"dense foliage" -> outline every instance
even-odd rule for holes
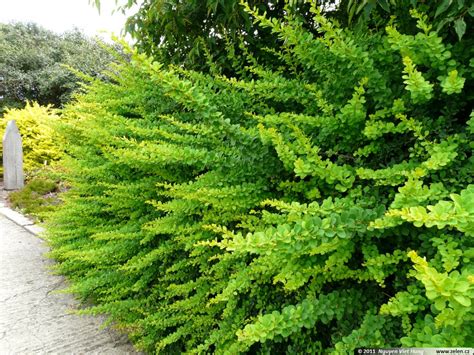
[[[58,163],[64,153],[64,143],[54,130],[60,119],[60,111],[49,106],[42,106],[37,103],[27,102],[23,109],[7,109],[0,121],[0,137],[4,136],[5,129],[9,120],[15,120],[22,138],[23,154],[23,167],[26,179],[26,186],[22,189],[9,194],[8,199],[11,206],[39,220],[43,220],[45,215],[61,202],[57,196],[59,191],[66,187],[61,183],[62,169]],[[3,173],[3,167],[0,165],[0,178]],[[0,162],[2,157],[0,153]]]
[[[233,76],[243,73],[235,68],[235,62],[228,56],[229,52],[241,54],[249,51],[258,56],[261,62],[265,61],[271,63],[273,58],[268,52],[279,48],[280,43],[272,34],[270,30],[261,27],[254,23],[251,17],[242,7],[239,0],[189,0],[185,1],[175,0],[145,0],[139,2],[140,6],[137,12],[127,20],[125,30],[135,39],[137,47],[143,52],[166,64],[178,64],[190,69],[205,71],[212,70],[209,61],[213,60],[213,67]],[[250,0],[249,4],[275,18],[283,18],[286,7],[290,6],[293,13],[298,13],[309,29],[314,26],[309,10],[310,5],[303,1],[286,1]],[[338,16],[343,5],[336,7],[335,3],[342,1],[324,0],[325,10],[333,16]],[[133,7],[136,2],[132,0],[117,1],[121,9]],[[89,0],[94,2],[100,6],[100,0]],[[243,67],[246,63],[240,63]]]
[[[347,6],[348,22],[351,23],[359,21],[368,22],[375,20],[373,24],[380,23],[381,17],[396,16],[401,22],[398,26],[410,26],[409,18],[405,16],[407,9],[417,7],[431,17],[432,23],[435,30],[456,34],[461,39],[465,33],[467,28],[472,26],[472,17],[474,17],[474,3],[470,0],[459,0],[455,1],[449,0],[435,0],[431,1],[417,0],[363,0],[359,1],[353,0],[349,0]],[[375,10],[379,11],[374,17],[372,13]]]
[[[241,5],[242,0],[183,0],[116,0],[117,8],[125,13],[134,8],[138,8],[135,14],[128,18],[125,31],[133,37],[139,50],[153,57],[160,62],[166,64],[178,64],[190,69],[208,72],[219,71],[226,74],[239,77],[250,73],[241,69],[248,65],[244,55],[249,52],[258,57],[260,63],[264,63],[268,67],[278,63],[271,54],[281,48],[282,42],[276,38],[268,28],[264,28],[253,22],[251,17]],[[470,0],[428,0],[315,0],[311,1],[299,0],[251,0],[246,2],[269,17],[282,19],[289,9],[302,23],[305,29],[314,36],[318,35],[317,25],[314,21],[310,8],[310,3],[317,3],[321,11],[326,17],[336,21],[343,27],[356,28],[361,25],[378,31],[386,26],[394,15],[398,20],[398,26],[402,32],[413,29],[413,23],[407,15],[407,9],[417,7],[430,16],[435,29],[462,38],[467,29],[471,27],[474,14],[474,3]],[[100,9],[101,0],[88,0]],[[239,56],[236,61],[234,55]]]
[[[343,29],[323,16],[315,5],[310,9],[319,34],[310,33],[297,15],[273,20],[247,7],[258,24],[279,38],[284,48],[274,59],[283,63],[278,71],[259,65],[258,58],[248,57],[253,80],[240,80],[165,67],[140,54],[110,68],[109,83],[92,79],[85,93],[63,111],[67,121],[60,129],[67,141],[69,181],[73,187],[64,197],[65,203],[49,224],[49,237],[59,270],[72,280],[70,291],[95,304],[88,312],[109,314],[111,320],[128,332],[139,347],[150,352],[175,353],[351,353],[355,347],[431,346],[472,346],[474,342],[474,247],[474,193],[473,34],[467,31],[461,39],[439,35],[422,12],[412,10],[412,24],[399,29],[395,18],[382,30]]]
[[[4,132],[8,122],[11,120],[15,120],[21,135],[24,156],[23,165],[27,176],[34,173],[37,170],[47,165],[50,165],[60,159],[63,151],[62,144],[54,130],[54,126],[59,119],[58,111],[49,106],[42,106],[37,103],[33,103],[27,102],[25,108],[21,109],[8,109],[0,120],[0,137],[4,137]]]
[[[0,114],[7,107],[23,107],[27,100],[36,101],[43,105],[52,104],[58,108],[68,101],[72,92],[79,87],[79,78],[70,71],[66,66],[72,67],[90,75],[98,75],[112,61],[112,56],[105,48],[104,44],[95,39],[88,38],[78,31],[69,32],[59,35],[33,24],[12,23],[14,24],[0,24]]]

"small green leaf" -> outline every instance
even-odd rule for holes
[[[377,0],[377,2],[381,8],[387,12],[390,12],[390,8],[389,4],[387,0]]]
[[[101,8],[101,4],[100,0],[91,0],[88,2],[96,7],[99,14],[100,16]]]
[[[437,310],[442,311],[445,307],[445,300],[441,298],[438,298],[435,302],[434,304]]]
[[[467,282],[465,281],[461,281],[457,283],[456,282],[454,289],[456,291],[460,293],[462,293],[467,292],[470,286],[471,285]]]
[[[471,305],[471,301],[468,297],[460,295],[454,295],[453,298],[459,303],[463,306],[466,307],[470,307]]]
[[[452,2],[452,0],[443,0],[439,6],[438,6],[435,14],[435,18],[437,17],[448,9]]]
[[[466,24],[463,18],[458,18],[454,23],[454,27],[459,39],[460,40],[461,40],[466,30]]]
[[[355,4],[351,3],[353,2],[351,0],[348,5],[349,22],[350,24],[351,22],[353,17],[355,13],[356,8]]]
[[[367,5],[368,0],[363,0],[363,2],[358,6],[356,10],[356,14],[359,14]]]
[[[439,31],[447,24],[453,21],[455,19],[452,17],[446,17],[448,18],[444,18],[438,23],[437,27],[437,31]]]
[[[472,17],[474,17],[474,5],[472,5],[468,10],[469,15]]]

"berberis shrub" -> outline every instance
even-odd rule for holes
[[[21,135],[24,157],[24,168],[28,177],[48,165],[53,164],[61,158],[62,151],[53,127],[59,119],[57,111],[50,106],[42,106],[35,102],[27,102],[24,108],[20,109],[7,109],[5,114],[0,119],[0,137],[4,136],[5,131],[7,124],[10,120],[15,120]]]
[[[431,28],[424,13],[413,11],[414,33],[400,33],[395,19],[385,30],[366,32],[343,30],[312,8],[320,35],[309,34],[297,18],[270,19],[248,8],[260,25],[269,27],[282,42],[281,69],[260,68],[257,58],[250,58],[246,79],[209,76],[177,68],[166,68],[138,53],[111,68],[108,83],[92,79],[88,88],[63,112],[67,122],[60,128],[67,141],[69,180],[73,188],[64,196],[65,202],[49,224],[49,236],[58,270],[72,280],[70,291],[95,304],[86,312],[107,314],[117,326],[127,331],[138,347],[153,353],[351,353],[355,347],[438,346],[474,346],[474,260],[473,100],[474,51],[472,31],[460,41],[445,41]]]

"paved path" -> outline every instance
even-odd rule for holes
[[[42,240],[26,231],[0,214],[0,355],[9,354],[129,354],[136,353],[128,343],[125,336],[120,336],[111,329],[100,330],[101,319],[96,317],[87,317],[68,314],[69,310],[74,309],[78,304],[71,295],[57,294],[50,292],[65,287],[62,277],[51,275],[47,268],[53,263],[42,255],[48,250]]]

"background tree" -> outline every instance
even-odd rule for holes
[[[208,71],[216,68],[224,73],[233,75],[243,72],[242,67],[250,63],[241,60],[249,53],[263,63],[268,64],[275,62],[275,57],[269,54],[280,47],[281,43],[269,30],[258,26],[245,11],[239,0],[191,0],[187,1],[173,0],[143,0],[138,11],[128,19],[125,30],[136,40],[136,44],[142,51],[166,64],[178,64],[190,69]],[[283,18],[289,7],[292,13],[297,14],[308,29],[315,28],[309,11],[310,3],[301,0],[287,1],[249,0],[249,5],[273,18]],[[330,0],[322,2],[326,13],[341,20],[346,16],[340,5],[341,1]],[[124,10],[136,5],[136,0],[122,1],[119,9]],[[101,0],[90,0],[99,7]]]
[[[137,12],[128,19],[125,30],[136,40],[136,45],[145,53],[166,64],[177,64],[186,68],[204,71],[217,70],[228,75],[241,75],[245,72],[244,67],[252,64],[252,60],[248,60],[249,54],[258,59],[259,63],[267,67],[271,64],[275,69],[282,64],[271,52],[279,51],[283,43],[267,28],[260,28],[244,10],[240,0],[143,0]],[[460,39],[472,24],[474,5],[471,0],[452,1],[448,0],[427,1],[421,0],[317,0],[313,1],[297,0],[285,1],[249,0],[248,5],[272,18],[282,19],[289,10],[300,19],[304,28],[314,36],[318,36],[318,29],[314,22],[309,10],[310,3],[317,1],[326,17],[336,20],[343,28],[361,26],[367,26],[375,30],[384,28],[395,15],[400,30],[407,34],[418,32],[409,13],[410,8],[419,8],[433,19],[433,25],[444,37],[449,36],[456,40]],[[137,0],[117,0],[119,10],[129,9],[136,5]],[[99,8],[101,0],[88,0]]]
[[[416,31],[408,14],[408,10],[412,8],[417,8],[427,14],[432,20],[432,24],[435,30],[447,36],[455,34],[459,40],[464,36],[467,28],[472,26],[472,18],[474,15],[474,2],[471,0],[460,0],[456,1],[448,0],[427,1],[421,0],[363,0],[361,1],[349,0],[346,5],[348,23],[361,22],[366,22],[370,19],[377,21],[383,18],[385,22],[389,21],[391,17],[397,17],[400,27],[401,25],[405,31],[407,26],[412,31]],[[373,11],[378,13],[377,16],[371,16]]]
[[[51,104],[58,108],[69,100],[71,93],[79,86],[77,77],[65,66],[69,66],[94,77],[99,75],[113,59],[111,54],[105,49],[106,45],[97,39],[89,38],[77,30],[60,34],[56,34],[35,24],[11,23],[13,24],[0,24],[0,95],[3,96],[0,102],[0,110],[4,111],[8,107],[23,107],[26,100],[35,101],[43,105]]]

